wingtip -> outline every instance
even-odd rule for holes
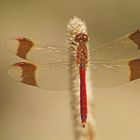
[[[16,53],[19,45],[18,39],[17,41],[14,37],[12,38],[11,38],[7,41],[6,46],[6,48],[10,51],[14,53]]]

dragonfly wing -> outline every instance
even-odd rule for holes
[[[72,53],[75,53],[75,51],[71,51],[67,49],[69,48],[59,46],[49,45],[45,43],[34,41],[31,40],[27,38],[23,37],[14,37],[10,39],[9,39],[7,43],[7,47],[10,51],[18,56],[23,59],[28,60],[34,63],[41,64],[48,64],[48,63],[69,61],[69,59]]]
[[[119,59],[126,59],[139,58],[140,56],[140,30],[137,30],[132,33],[127,34],[107,43],[106,44],[95,47],[91,50],[90,51],[90,59],[92,62],[97,61],[104,61],[102,60],[111,61],[115,61]]]
[[[68,66],[70,65],[66,63],[65,66],[63,62],[62,66],[59,62],[58,64],[54,63],[46,65],[36,65],[32,63],[26,62],[19,62],[14,64],[9,68],[8,73],[12,78],[23,83],[34,86],[46,89],[55,90],[59,90],[66,89],[70,88],[70,75],[69,68],[72,66]],[[78,71],[77,69],[77,73],[78,75]]]
[[[106,62],[95,63],[92,65],[91,66],[91,78],[93,79],[93,83],[95,87],[114,87],[136,79],[140,78],[140,59],[134,59],[132,60],[128,62],[129,61]]]

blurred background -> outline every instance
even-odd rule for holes
[[[53,0],[0,0],[0,100],[0,140],[44,140],[48,139],[52,140],[61,139],[74,140],[72,124],[72,118],[70,106],[70,94],[67,90],[63,91],[52,91],[40,89],[19,83],[11,79],[7,74],[8,66],[20,60],[12,54],[5,48],[7,39],[12,36],[17,35],[21,35],[45,42],[49,42],[49,44],[64,45],[66,44],[66,26],[69,19],[76,15],[86,21],[90,38],[90,46],[100,43],[103,43],[132,31],[139,27],[140,27],[140,7],[139,9],[140,1],[138,0],[105,0],[107,1],[99,0],[69,0],[71,1],[61,0],[57,1]],[[139,139],[140,135],[139,131],[140,127],[140,80],[136,80],[136,81],[128,83],[119,87],[104,89],[94,89],[95,101],[95,115],[97,123],[98,136],[100,140],[130,140]]]

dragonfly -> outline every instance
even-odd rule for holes
[[[72,50],[62,46],[49,45],[45,43],[34,41],[28,38],[21,36],[16,37],[9,39],[7,46],[10,51],[19,57],[26,61],[18,62],[10,66],[8,72],[11,77],[20,82],[37,87],[54,90],[58,90],[67,89],[71,87],[70,81],[71,77],[71,70],[75,72],[78,77],[78,84],[80,91],[80,113],[82,126],[85,127],[87,119],[87,92],[86,88],[87,74],[87,69],[90,68],[90,72],[91,80],[93,80],[93,86],[105,88],[106,87],[112,87],[117,86],[136,79],[140,78],[140,30],[138,29],[133,32],[129,33],[102,45],[98,45],[93,47],[89,49],[87,46],[89,40],[88,34],[81,32],[76,34],[74,42],[76,46],[76,50]]]

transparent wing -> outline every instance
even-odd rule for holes
[[[89,52],[90,54],[90,59],[91,75],[95,87],[112,87],[120,85],[129,81],[131,81],[140,78],[140,31],[138,30],[135,31],[135,32],[127,34],[104,45],[98,46],[93,49]]]
[[[140,59],[133,59],[135,60],[128,61],[106,62],[102,61],[104,62],[93,63],[90,68],[91,68],[91,78],[93,81],[93,86],[98,87],[103,87],[101,88],[109,87],[113,87],[118,86],[127,82],[132,81],[136,79],[140,78]]]
[[[74,66],[69,66],[67,63],[62,65],[59,62],[58,66],[55,62],[55,64],[43,65],[36,65],[32,63],[26,62],[19,62],[14,64],[9,68],[8,73],[12,78],[23,83],[34,86],[42,88],[54,90],[58,90],[67,89],[71,87],[70,82],[70,78],[72,78],[70,73],[69,68],[75,68],[75,71],[76,75],[78,75],[78,68],[77,68]],[[77,86],[79,85],[78,82],[79,80],[77,76],[77,78]]]
[[[103,45],[95,47],[96,48],[91,49],[89,53],[90,53],[90,60],[91,62],[100,61],[115,61],[119,59],[119,60],[123,59],[127,59],[138,58],[140,57],[140,30],[136,30],[135,32],[131,33],[128,34],[118,38]]]
[[[21,80],[17,79],[18,80],[24,83],[49,89],[63,89],[69,87],[70,83],[68,85],[70,75],[67,69],[72,69],[67,65],[70,65],[69,58],[73,57],[73,53],[75,53],[75,50],[61,49],[47,45],[42,44],[37,45],[28,39],[23,37],[19,37],[8,42],[8,48],[14,53],[21,58],[29,60],[33,62],[41,64],[45,64],[45,66],[38,65],[40,66],[32,65],[37,67],[35,74],[36,80],[32,81],[33,77],[30,71],[33,70],[24,71],[31,63],[25,64],[19,67],[20,62],[12,66],[9,70],[9,74],[16,79],[17,77],[15,74],[17,73],[16,68],[21,70],[20,76]],[[107,44],[98,47],[90,51],[90,61],[91,73],[91,77],[93,77],[94,87],[111,87],[119,85],[124,83],[130,81],[140,78],[140,60],[135,58],[140,58],[140,31],[138,30],[134,32],[119,38]],[[71,63],[76,61],[70,61]],[[46,74],[43,74],[43,70],[44,72]],[[63,79],[60,78],[63,77]]]
[[[59,62],[66,62],[68,63],[71,56],[72,55],[75,53],[75,50],[69,50],[68,47],[63,47],[59,46],[49,45],[45,43],[34,41],[31,40],[27,38],[23,37],[14,37],[10,39],[9,39],[7,43],[7,48],[12,52],[21,58],[25,59],[37,64],[45,64],[45,65],[50,63]]]

